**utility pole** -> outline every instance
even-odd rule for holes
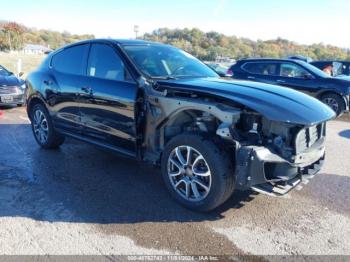
[[[139,38],[138,37],[139,27],[138,25],[134,25],[135,39]]]
[[[8,42],[10,51],[12,51],[11,38],[10,32],[9,31],[7,32],[8,38]]]

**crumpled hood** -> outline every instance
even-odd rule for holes
[[[9,76],[0,76],[0,87],[3,86],[19,86],[23,84],[24,82],[24,80],[20,79],[13,75]]]
[[[224,98],[241,104],[260,113],[268,119],[274,121],[285,122],[309,126],[335,118],[335,113],[327,106],[318,100],[312,97],[291,89],[283,87],[253,82],[243,81],[237,81],[225,80],[217,78],[192,78],[190,79],[166,80],[158,81],[158,85],[181,90],[190,90],[203,93],[206,93]]]

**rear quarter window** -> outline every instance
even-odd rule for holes
[[[54,70],[64,73],[76,75],[84,75],[85,73],[85,64],[89,47],[90,46],[86,44],[84,45],[80,45],[71,47],[64,49],[58,53],[53,56],[51,61],[51,65]]]

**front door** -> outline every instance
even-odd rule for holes
[[[274,77],[275,79],[275,84],[291,88],[305,93],[313,96],[316,94],[319,87],[318,83],[318,79],[300,65],[290,62],[280,62],[278,69],[278,76]]]
[[[133,154],[135,154],[136,146],[135,107],[136,98],[138,89],[136,83],[130,76],[115,47],[105,44],[96,43],[91,45],[88,61],[87,70],[87,77],[85,83],[80,86],[79,96],[81,120],[83,127],[83,134],[88,138],[103,144],[117,148],[121,151]]]

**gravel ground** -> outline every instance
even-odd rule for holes
[[[0,108],[0,254],[53,254],[95,254],[99,255],[136,254],[158,255],[167,254],[202,255],[240,255],[247,254],[260,255],[319,254],[341,254],[350,255],[350,164],[349,160],[350,146],[350,126],[348,116],[328,124],[327,158],[323,171],[300,191],[295,190],[283,198],[273,198],[251,192],[236,192],[227,203],[217,210],[209,214],[199,214],[186,210],[172,200],[163,185],[158,170],[144,164],[114,155],[89,145],[68,139],[58,151],[46,151],[39,148],[35,143],[24,108]]]

